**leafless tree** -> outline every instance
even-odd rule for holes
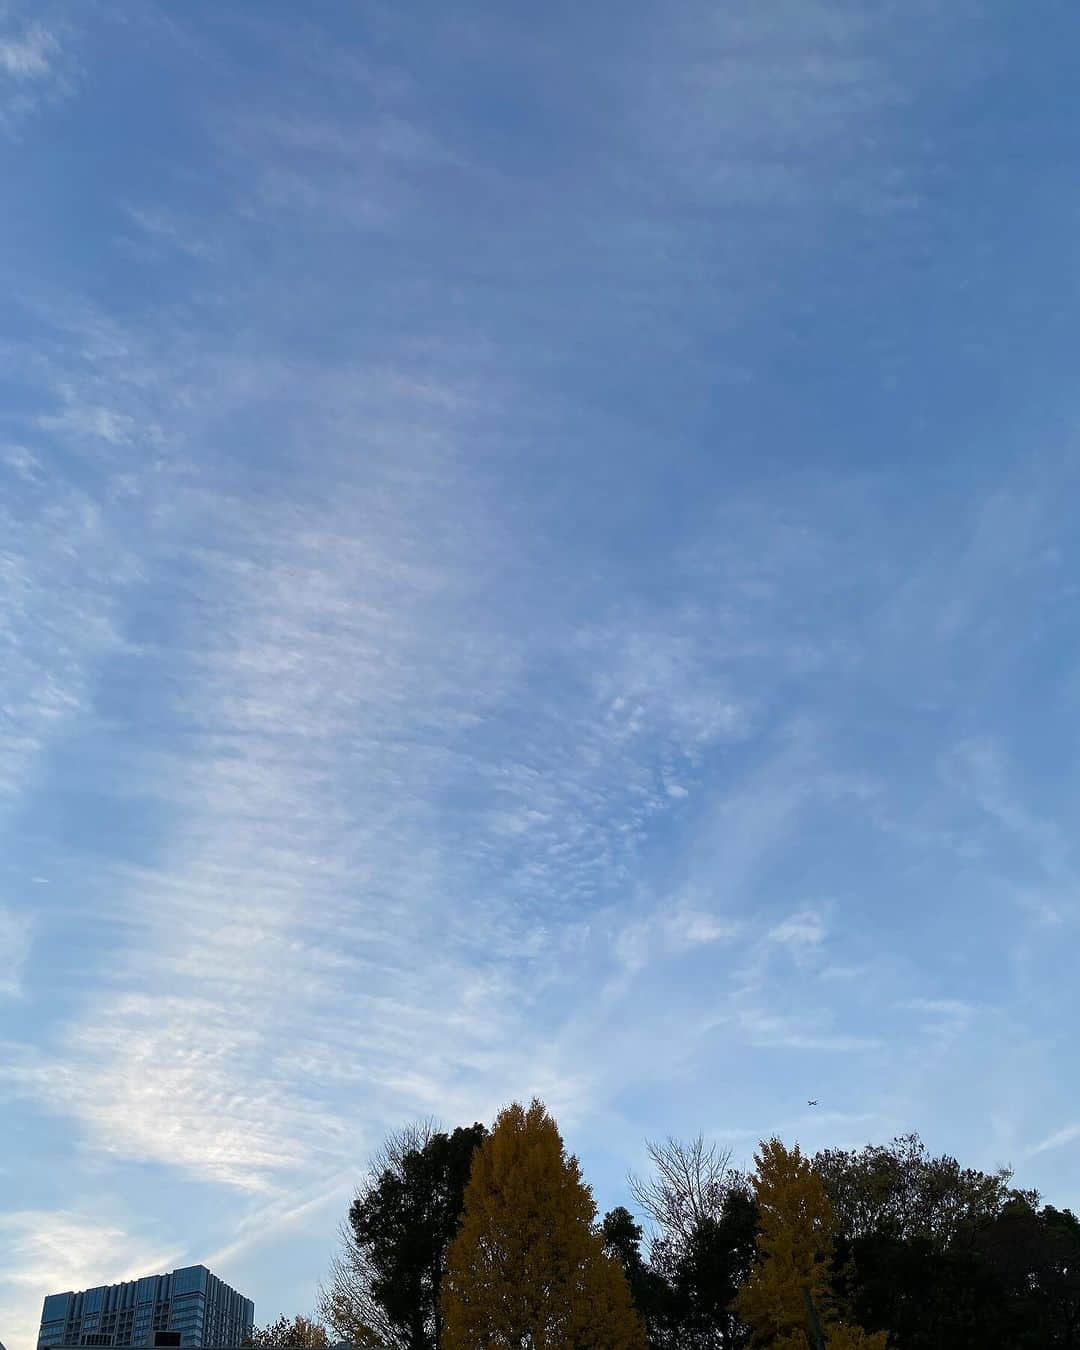
[[[684,1247],[704,1220],[719,1220],[726,1196],[734,1189],[747,1184],[745,1174],[731,1164],[731,1149],[720,1149],[718,1145],[705,1143],[703,1136],[699,1135],[686,1143],[670,1137],[663,1142],[646,1141],[646,1147],[653,1166],[653,1174],[644,1180],[632,1174],[629,1179],[631,1190],[639,1207],[656,1228],[654,1239],[673,1247]]]
[[[320,1287],[318,1314],[338,1338],[368,1350],[409,1350],[400,1328],[391,1324],[372,1292],[373,1275],[367,1255],[358,1245],[347,1219],[339,1225],[339,1246],[331,1261],[327,1279]],[[370,1159],[365,1177],[355,1190],[354,1201],[363,1200],[386,1172],[401,1176],[406,1155],[424,1148],[439,1128],[434,1118],[407,1125],[389,1134]]]

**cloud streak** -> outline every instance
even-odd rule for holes
[[[41,25],[33,25],[20,38],[0,40],[0,70],[18,80],[33,80],[43,78],[49,74],[53,58],[59,47],[56,37]]]
[[[0,989],[13,1015],[0,1073],[20,1145],[17,1270],[42,1272],[50,1215],[81,1251],[70,1281],[114,1278],[148,1251],[123,1209],[185,1215],[175,1246],[220,1260],[302,1306],[260,1234],[275,1228],[297,1243],[387,1128],[432,1111],[449,1123],[488,1117],[510,1096],[542,1093],[614,1189],[642,1136],[711,1122],[722,1138],[764,1121],[856,1131],[878,1123],[1005,1140],[1040,1138],[1039,1167],[1066,1167],[1048,1028],[1070,1025],[1060,936],[1073,913],[1070,574],[1072,471],[1017,414],[1036,469],[1013,468],[998,418],[974,422],[963,389],[1012,389],[1013,367],[969,367],[945,309],[977,292],[936,176],[952,168],[958,75],[921,60],[926,41],[956,56],[957,13],[929,5],[865,13],[815,4],[624,9],[616,26],[586,6],[548,20],[377,7],[318,23],[194,7],[175,18],[111,6],[105,42],[50,12],[3,11],[0,112],[29,189],[1,230],[20,266],[0,336],[6,395],[0,417],[0,822],[5,830]],[[85,1216],[115,1192],[100,1272],[87,1269]],[[1053,289],[1007,249],[994,276],[1019,276],[1016,304]],[[28,115],[73,87],[79,61],[99,63],[55,124]],[[80,230],[56,233],[61,187]],[[56,147],[101,173],[73,179]],[[61,1155],[73,1194],[49,1198]],[[1000,201],[980,199],[980,222],[1005,219]],[[830,1113],[805,1118],[802,1100],[819,1092]],[[156,96],[134,107],[132,71]],[[954,449],[977,441],[978,472]]]
[[[22,972],[30,952],[33,930],[31,917],[21,910],[0,905],[0,996],[17,997],[22,993]]]
[[[0,7],[0,132],[17,139],[40,109],[71,96],[76,84],[77,61],[72,44],[70,27],[62,13],[53,6],[31,6],[20,3],[6,3]]]

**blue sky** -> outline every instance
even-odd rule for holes
[[[353,1183],[386,1129],[421,1115],[464,1124],[535,1092],[550,1102],[605,1207],[621,1201],[649,1137],[705,1131],[747,1161],[759,1135],[850,1147],[912,1129],[974,1166],[1008,1163],[1056,1204],[1080,1205],[1080,1109],[1075,1088],[1078,798],[1077,307],[1080,118],[1073,70],[1080,16],[1066,3],[552,3],[290,3],[9,2],[0,10],[0,1033],[0,1339],[30,1350],[43,1294],[201,1260],[256,1301],[258,1320],[311,1309]]]

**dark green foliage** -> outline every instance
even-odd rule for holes
[[[734,1187],[725,1195],[719,1215],[703,1216],[696,1224],[670,1268],[669,1344],[688,1350],[736,1350],[748,1343],[748,1331],[730,1307],[739,1287],[747,1280],[756,1259],[755,1239],[758,1227],[758,1210],[752,1195],[740,1187]]]
[[[1009,1207],[977,1236],[976,1249],[1001,1292],[1008,1316],[1009,1344],[1018,1347],[1044,1347],[1055,1350],[1059,1347],[1080,1347],[1080,1221],[1069,1211],[1047,1206],[1040,1210],[1019,1201]]]
[[[1001,1310],[998,1290],[982,1263],[970,1251],[942,1249],[923,1236],[903,1238],[865,1234],[855,1239],[837,1239],[833,1266],[839,1271],[833,1287],[839,1301],[867,1331],[888,1330],[893,1350],[969,1350],[997,1345],[994,1328],[1000,1324]]]
[[[1037,1193],[1014,1189],[1008,1168],[987,1174],[929,1154],[915,1134],[855,1151],[826,1150],[813,1159],[837,1218],[830,1278],[835,1306],[869,1333],[887,1331],[889,1350],[1080,1350],[1080,1221],[1070,1211],[1041,1206]],[[634,1192],[653,1229],[646,1256],[642,1227],[625,1207],[604,1216],[600,1231],[605,1251],[620,1265],[652,1350],[744,1350],[749,1333],[731,1311],[732,1299],[754,1269],[759,1216],[751,1187],[729,1159],[698,1140],[649,1147],[656,1172],[648,1183],[634,1183]],[[335,1332],[358,1344],[395,1350],[441,1350],[439,1297],[447,1250],[458,1229],[474,1152],[487,1134],[481,1125],[447,1134],[425,1129],[403,1133],[382,1156],[348,1215],[349,1276],[325,1305],[354,1315],[328,1319]]]
[[[602,1221],[601,1230],[605,1252],[619,1263],[624,1273],[634,1306],[646,1328],[651,1346],[658,1344],[658,1329],[666,1318],[670,1291],[665,1281],[643,1258],[640,1248],[643,1230],[628,1210],[620,1206],[607,1213]]]
[[[364,1254],[371,1297],[384,1314],[380,1320],[394,1332],[394,1344],[412,1350],[438,1350],[442,1339],[440,1293],[447,1251],[460,1223],[465,1188],[468,1183],[474,1152],[487,1135],[479,1122],[470,1128],[456,1128],[450,1136],[442,1132],[432,1133],[420,1147],[403,1151],[349,1210],[349,1225],[357,1248]]]
[[[653,1170],[648,1179],[630,1178],[632,1193],[654,1227],[647,1264],[628,1267],[621,1255],[637,1306],[645,1322],[653,1350],[736,1350],[747,1343],[747,1328],[728,1310],[732,1297],[756,1260],[757,1210],[747,1176],[732,1165],[730,1152],[706,1143],[701,1135],[685,1143],[671,1138],[661,1143],[646,1143]],[[625,1210],[621,1222],[625,1230],[627,1220],[641,1234]]]
[[[892,1350],[1050,1350],[1080,1346],[1080,1223],[1067,1211],[1038,1207],[1037,1193],[1012,1189],[1007,1168],[992,1174],[962,1168],[952,1157],[930,1158],[916,1135],[856,1152],[828,1151],[815,1157],[842,1226],[833,1257],[834,1294],[868,1330],[887,1330]]]
[[[826,1150],[814,1156],[814,1169],[821,1175],[834,1210],[840,1232],[853,1239],[865,1235],[903,1239],[921,1237],[941,1250],[995,1217],[1012,1198],[1021,1195],[1030,1200],[1033,1196],[1010,1189],[1011,1174],[1007,1168],[992,1174],[962,1168],[951,1156],[931,1157],[916,1134],[897,1137],[889,1146],[869,1145],[858,1151]]]
[[[629,1284],[634,1304],[646,1327],[653,1350],[737,1350],[748,1343],[748,1332],[729,1307],[740,1284],[747,1278],[756,1258],[757,1207],[748,1189],[734,1183],[718,1200],[718,1212],[698,1214],[680,1234],[664,1233],[653,1242],[649,1263],[641,1255],[642,1229],[622,1206],[606,1214],[602,1227],[606,1251],[620,1262]]]

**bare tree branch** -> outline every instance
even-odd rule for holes
[[[381,1305],[372,1295],[373,1272],[366,1254],[358,1245],[348,1221],[344,1219],[339,1226],[339,1249],[332,1258],[326,1282],[320,1286],[318,1314],[338,1338],[368,1350],[408,1350],[408,1342],[401,1329],[390,1322]],[[356,1190],[353,1201],[362,1201],[371,1193],[386,1172],[402,1177],[406,1156],[424,1148],[440,1128],[434,1117],[404,1125],[390,1133],[370,1158],[366,1175]]]
[[[638,1205],[656,1228],[655,1239],[677,1246],[685,1245],[704,1220],[720,1218],[727,1193],[745,1182],[744,1174],[731,1164],[732,1151],[709,1143],[700,1135],[686,1143],[670,1137],[663,1142],[645,1141],[654,1170],[652,1176],[644,1180],[631,1174],[628,1182]]]

